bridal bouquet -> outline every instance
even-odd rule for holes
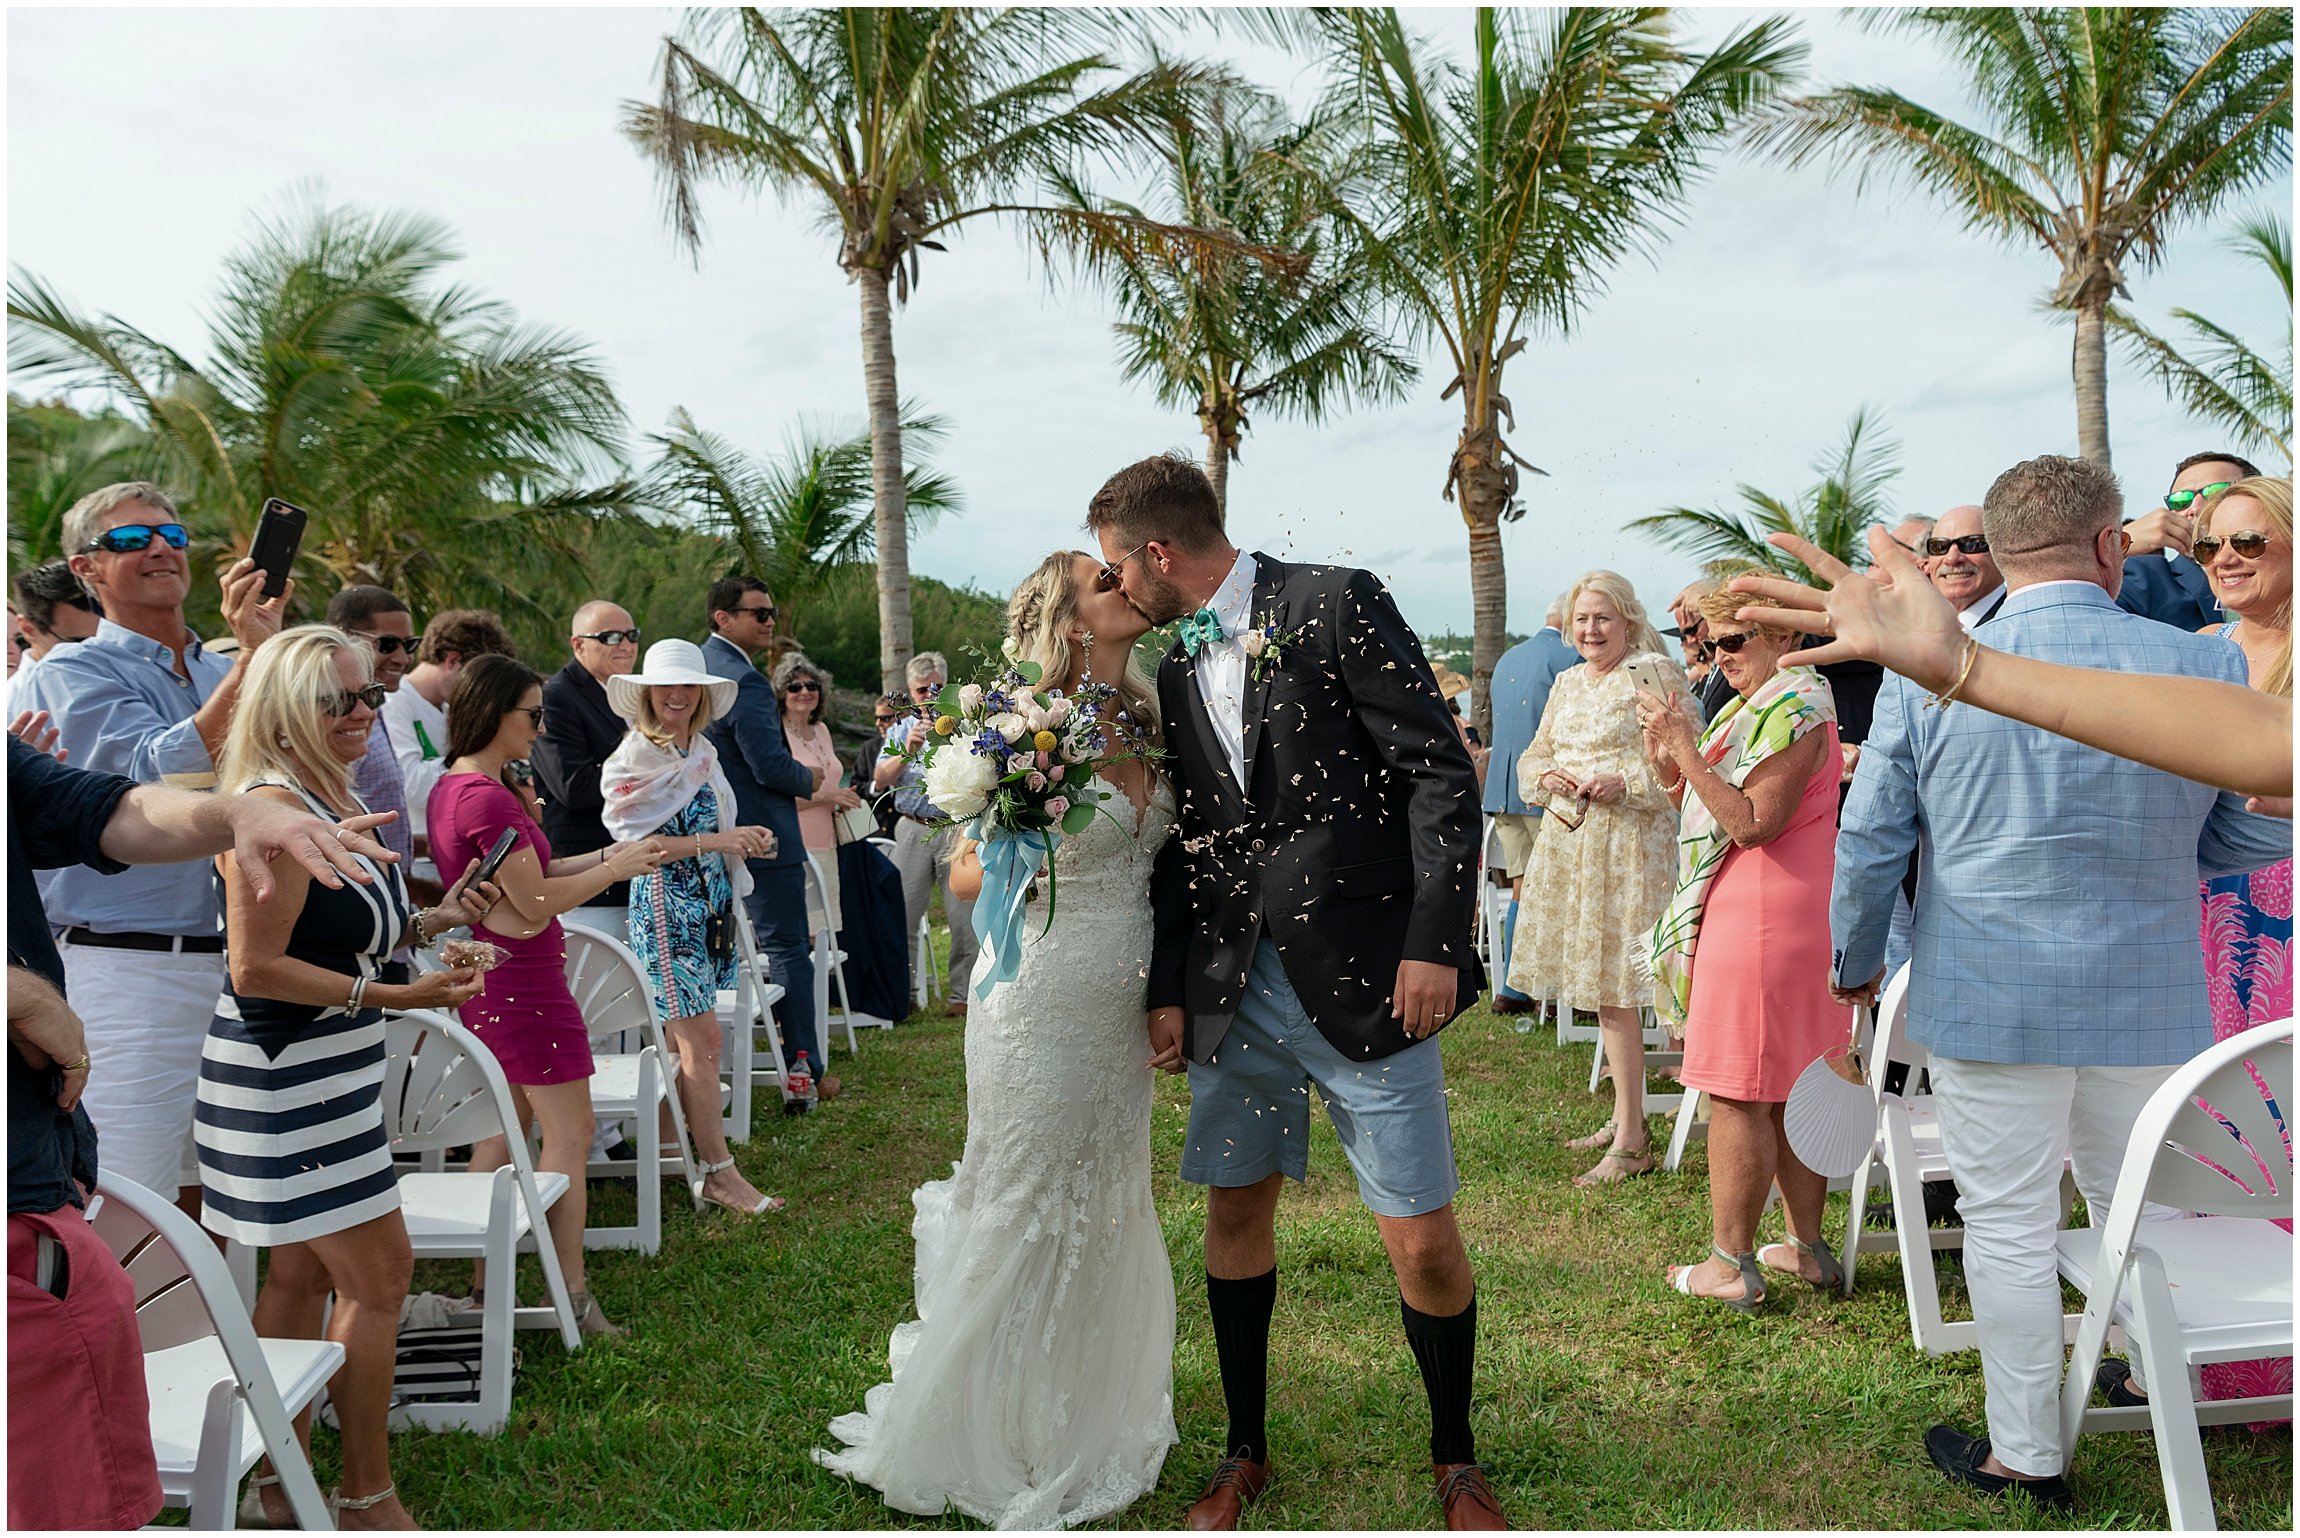
[[[1074,691],[1042,690],[1043,668],[1019,657],[1016,642],[1007,640],[1004,659],[980,682],[946,686],[931,706],[931,730],[922,746],[903,754],[923,765],[925,794],[946,819],[978,844],[985,880],[973,914],[974,929],[993,965],[976,990],[985,997],[996,983],[1012,980],[1019,968],[1021,913],[1042,868],[1048,881],[1050,928],[1056,891],[1051,857],[1062,835],[1083,832],[1113,793],[1093,779],[1098,766],[1137,755],[1111,751],[1122,724],[1115,687],[1086,677]]]

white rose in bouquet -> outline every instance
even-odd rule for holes
[[[1028,729],[1025,719],[1019,714],[1012,712],[1002,712],[989,717],[988,726],[999,733],[1009,745],[1019,741]]]
[[[962,711],[970,713],[980,708],[985,692],[983,686],[972,683],[962,686],[959,696],[959,703]]]
[[[1070,720],[1072,713],[1071,701],[1065,696],[1056,695],[1051,701],[1045,711],[1048,726],[1059,729]]]
[[[924,776],[924,789],[930,801],[947,816],[960,819],[970,818],[982,812],[1001,776],[998,766],[991,760],[966,749],[964,744],[952,742],[936,753]]]

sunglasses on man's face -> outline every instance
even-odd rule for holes
[[[2239,557],[2255,562],[2264,556],[2270,544],[2270,535],[2259,531],[2242,531],[2228,536],[2204,535],[2194,540],[2191,548],[2193,558],[2202,564],[2211,562],[2224,546],[2232,548]]]
[[[1127,562],[1147,548],[1147,541],[1122,555],[1115,563],[1105,564],[1097,574],[1095,585],[1098,592],[1109,593],[1117,591],[1122,587],[1123,569]]]
[[[1986,535],[1972,535],[1955,538],[1929,536],[1922,542],[1925,555],[1936,558],[1943,556],[1953,549],[1968,555],[1987,553],[1990,548]]]
[[[385,701],[388,692],[383,685],[372,684],[359,689],[321,696],[317,703],[323,714],[336,720],[350,715],[357,706],[363,704],[373,711],[380,710]]]
[[[148,549],[155,535],[173,549],[182,550],[188,546],[189,537],[187,528],[178,522],[154,525],[124,524],[95,535],[83,548],[83,552],[132,553]]]
[[[747,616],[761,623],[773,622],[779,614],[779,605],[766,605],[739,608],[733,611],[737,615]],[[637,632],[632,632],[634,640]]]
[[[2174,491],[2166,494],[2163,500],[2166,509],[2177,512],[2187,512],[2199,498],[2209,497],[2229,489],[2235,482],[2225,481],[2191,489]]]
[[[874,719],[877,726],[883,729],[892,725],[900,718],[896,714],[876,714]]]
[[[365,633],[364,638],[382,657],[404,652],[412,654],[418,644],[415,638],[379,633]]]
[[[577,633],[572,639],[590,640],[609,647],[637,643],[641,637],[641,629],[634,627],[627,629],[614,629],[591,633]],[[767,612],[771,616],[774,611],[770,608]]]

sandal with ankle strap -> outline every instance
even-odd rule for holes
[[[695,1189],[697,1199],[707,1205],[716,1206],[742,1216],[757,1216],[782,1210],[787,1204],[786,1198],[763,1194],[756,1205],[746,1208],[710,1195],[701,1188],[711,1175],[735,1168],[736,1160],[731,1156],[721,1161],[699,1163],[696,1167],[698,1175]]]
[[[328,1508],[331,1519],[339,1518],[342,1513],[348,1511],[366,1511],[396,1496],[396,1482],[386,1485],[382,1490],[371,1495],[360,1497],[344,1497],[339,1486],[328,1498]]]
[[[1588,1150],[1608,1146],[1617,1136],[1617,1123],[1611,1118],[1587,1135],[1566,1140],[1563,1145],[1569,1149]]]
[[[1652,1173],[1657,1165],[1649,1142],[1644,1148],[1636,1149],[1609,1148],[1596,1166],[1572,1179],[1576,1187],[1586,1189],[1622,1183],[1632,1178]]]
[[[251,1478],[237,1512],[236,1526],[242,1529],[284,1529],[295,1525],[293,1515],[287,1521],[275,1521],[269,1515],[261,1501],[260,1488],[281,1486],[281,1477],[275,1473],[270,1475],[256,1475]]]
[[[1824,1294],[1837,1291],[1843,1284],[1844,1268],[1823,1238],[1808,1243],[1791,1232],[1782,1242],[1762,1246],[1754,1252],[1760,1265],[1796,1278]],[[1821,1274],[1818,1279],[1807,1279],[1797,1265],[1778,1265],[1765,1259],[1766,1252],[1786,1247],[1798,1255],[1811,1255],[1820,1266]]]
[[[1746,1314],[1754,1314],[1766,1301],[1766,1290],[1753,1252],[1729,1253],[1713,1243],[1711,1256],[1739,1269],[1743,1285],[1743,1293],[1737,1297],[1711,1293],[1705,1294],[1692,1292],[1692,1277],[1701,1262],[1669,1267],[1668,1279],[1672,1288],[1682,1295],[1716,1303]]]

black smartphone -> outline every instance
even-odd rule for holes
[[[492,880],[508,856],[517,838],[517,830],[513,827],[506,827],[489,850],[466,888]]]
[[[276,598],[283,592],[308,522],[307,511],[275,497],[267,499],[259,518],[258,528],[248,555],[266,576],[261,592],[265,598]]]

